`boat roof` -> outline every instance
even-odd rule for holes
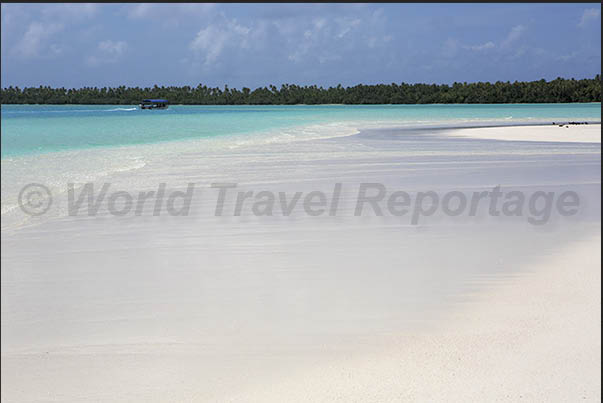
[[[163,103],[168,103],[168,101],[164,99],[146,99],[142,101],[144,102],[148,102]]]

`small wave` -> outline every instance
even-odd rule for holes
[[[103,110],[107,112],[118,111],[133,111],[138,109],[135,107],[132,108],[116,108],[107,110]]]

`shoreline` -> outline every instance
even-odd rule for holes
[[[333,125],[349,125],[344,127],[355,132],[350,134],[339,134],[331,136],[303,139],[299,138],[292,141],[313,141],[332,138],[356,136],[365,132],[380,131],[422,132],[431,131],[436,133],[455,130],[509,128],[531,128],[535,127],[558,128],[559,123],[565,126],[583,128],[601,126],[601,120],[585,120],[586,124],[570,124],[566,122],[545,123],[541,121],[536,122],[486,123],[476,122],[475,126],[465,123],[445,125],[440,124],[433,126],[429,124],[422,125],[398,126],[394,123],[388,123],[392,126],[372,127],[361,127],[363,122],[351,122],[343,120],[324,123],[315,123],[278,129],[270,129],[266,131],[259,131],[253,133],[277,132],[281,130],[292,130],[310,127],[319,127]],[[2,160],[8,161],[21,158],[30,158],[39,155],[54,155],[62,153],[101,150],[132,150],[138,147],[153,146],[157,147],[166,144],[180,144],[227,139],[236,141],[245,138],[249,133],[244,132],[213,137],[174,139],[143,143],[108,145],[102,145],[80,148],[71,148],[49,151],[41,153],[30,153],[2,156]],[[507,140],[501,137],[484,137],[466,134],[458,137],[469,137],[481,139]],[[601,142],[599,137],[599,141],[585,141],[588,142]],[[559,141],[555,139],[542,141]]]

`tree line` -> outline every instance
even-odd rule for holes
[[[175,104],[204,105],[268,105],[323,104],[428,104],[439,103],[443,104],[456,103],[546,103],[601,102],[601,79],[598,73],[593,79],[566,79],[560,78],[550,81],[543,80],[527,82],[489,82],[442,84],[398,84],[358,85],[350,87],[337,86],[329,88],[284,84],[279,88],[273,85],[252,90],[248,88],[210,87],[200,84],[196,87],[186,86],[178,87],[174,86],[145,88],[120,86],[115,88],[84,87],[77,89],[53,88],[46,86],[24,88],[10,87],[0,89],[0,99],[2,104],[111,104],[132,105],[149,98],[164,98]]]

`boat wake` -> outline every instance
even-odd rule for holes
[[[138,109],[135,107],[131,107],[133,108],[117,108],[106,110],[105,110],[106,112],[123,111],[133,111]]]

